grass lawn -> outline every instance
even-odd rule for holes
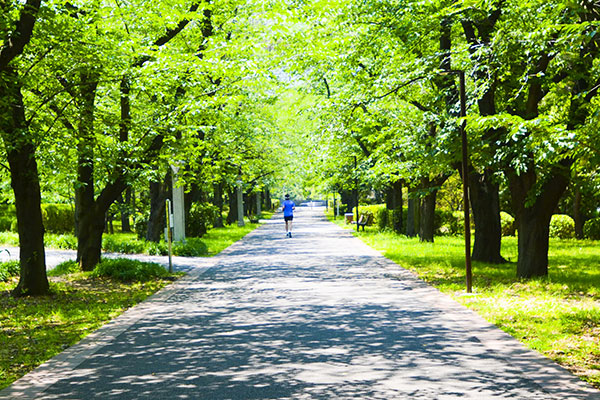
[[[516,237],[504,237],[502,244],[502,255],[511,262],[507,264],[497,265],[473,262],[473,290],[476,296],[459,296],[465,292],[464,237],[436,237],[434,243],[421,243],[418,239],[387,233],[377,232],[376,227],[367,227],[366,232],[354,233],[357,237],[403,267],[413,271],[420,277],[464,305],[476,311],[485,318],[527,345],[559,363],[596,387],[600,389],[600,242],[588,241],[551,239],[549,255],[549,277],[541,279],[522,280],[516,279],[517,241]],[[337,219],[339,225],[349,228],[342,220]]]
[[[16,277],[6,282],[0,282],[0,366],[0,389],[9,385],[14,381],[73,344],[121,313],[166,285],[170,281],[161,279],[142,283],[121,283],[110,280],[88,278],[89,272],[51,278],[52,296],[38,297],[15,298],[10,295],[10,291],[18,281]]]
[[[165,278],[142,283],[122,283],[106,279],[91,278],[88,273],[77,273],[56,277],[49,277],[53,295],[46,297],[13,298],[9,291],[17,285],[18,277],[13,278],[6,282],[0,281],[0,368],[0,390],[68,347],[74,344],[93,331],[169,283]],[[208,246],[208,256],[215,255],[256,228],[258,224],[247,223],[245,227],[239,227],[235,224],[222,228],[212,229],[201,239]],[[135,234],[115,234],[119,242],[135,239]],[[269,218],[273,214],[263,213],[264,218]],[[13,236],[5,234],[5,239]],[[9,244],[18,245],[18,241]]]

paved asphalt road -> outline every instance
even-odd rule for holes
[[[297,209],[293,239],[284,238],[283,223],[279,218],[272,220],[215,258],[187,262],[189,275],[118,318],[0,393],[0,398],[72,399],[379,399],[600,399],[600,394],[545,358],[524,348],[516,341],[369,248],[345,231],[324,220],[322,210]]]

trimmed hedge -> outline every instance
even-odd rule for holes
[[[600,218],[595,218],[589,220],[585,222],[583,227],[584,237],[585,237],[592,240],[600,240]]]
[[[67,204],[42,204],[41,208],[43,224],[46,232],[51,233],[57,233],[61,234],[74,232],[74,224],[75,218],[74,211],[71,205]],[[0,205],[0,231],[6,231],[17,232],[16,210],[14,205]]]
[[[550,238],[570,239],[575,237],[575,222],[570,216],[562,214],[556,214],[552,215],[550,223]]]

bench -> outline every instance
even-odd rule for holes
[[[369,227],[372,223],[373,221],[373,215],[369,213],[370,214],[361,214],[357,223],[359,227],[359,230],[361,226],[364,232],[365,226],[369,225]]]

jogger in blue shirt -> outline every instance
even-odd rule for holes
[[[295,208],[295,203],[290,200],[290,195],[286,193],[285,199],[282,205],[282,208],[284,216],[285,225],[286,233],[286,237],[292,238],[291,230],[292,232],[293,211]]]

